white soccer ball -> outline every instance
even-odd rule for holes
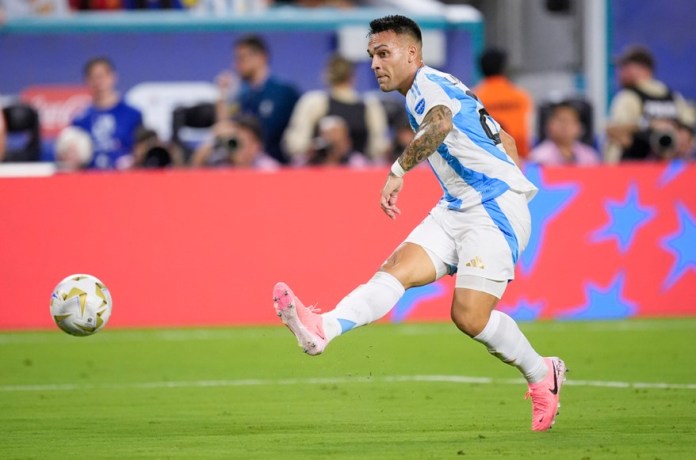
[[[87,336],[96,333],[106,325],[110,317],[112,309],[112,299],[109,291],[101,281],[92,275],[84,274],[75,274],[67,277],[60,282],[53,291],[50,304],[51,313],[58,327],[68,334],[79,336]]]

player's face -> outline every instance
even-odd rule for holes
[[[416,60],[418,56],[416,47],[411,40],[392,31],[386,31],[371,35],[368,44],[368,53],[373,61],[371,67],[375,74],[380,89],[385,92],[397,90],[403,94],[408,93],[417,69]]]

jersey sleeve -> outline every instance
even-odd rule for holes
[[[434,107],[441,105],[449,108],[452,113],[457,113],[460,107],[455,107],[457,101],[451,98],[440,84],[427,78],[420,78],[416,83],[413,94],[415,97],[409,99],[409,110],[417,119],[419,126],[427,113]]]

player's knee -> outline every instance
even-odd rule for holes
[[[384,264],[379,270],[388,273],[398,280],[404,287],[404,289],[408,289],[414,287],[415,285],[413,282],[412,277],[408,272],[397,267],[391,267]]]
[[[451,313],[451,318],[457,328],[469,336],[474,337],[480,334],[483,330],[488,322],[491,313],[485,309],[477,308],[475,306],[464,303],[456,303],[452,306]]]
[[[401,262],[397,256],[393,255],[388,259],[386,260],[380,268],[380,270],[388,273],[396,278],[404,287],[406,289],[413,287],[411,268],[406,264],[401,263]]]
[[[413,287],[420,286],[433,282],[436,278],[436,274],[428,255],[422,248],[412,244],[406,243],[398,248],[383,264],[380,269],[390,274],[399,280],[406,289]]]

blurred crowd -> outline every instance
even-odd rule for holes
[[[95,11],[153,9],[189,10],[218,13],[244,13],[262,10],[272,6],[289,5],[308,8],[325,7],[350,8],[361,4],[360,0],[0,0],[0,21],[6,17],[12,18],[26,16],[67,14],[72,11]]]
[[[171,139],[161,139],[156,130],[146,124],[141,110],[127,103],[117,89],[117,66],[107,56],[94,57],[84,64],[83,78],[92,103],[59,134],[53,146],[53,157],[61,170],[184,167],[230,167],[272,170],[288,166],[342,166],[355,168],[389,164],[403,151],[414,135],[403,110],[390,111],[386,100],[375,94],[363,94],[356,89],[354,63],[336,53],[323,66],[324,89],[301,93],[294,84],[270,72],[268,45],[260,35],[246,35],[233,43],[230,69],[220,73],[215,80],[217,101],[178,108],[173,117],[175,125],[202,130],[204,134],[191,143],[175,134]],[[615,63],[621,88],[613,98],[606,126],[594,126],[591,105],[581,97],[535,102],[525,90],[516,86],[506,75],[506,52],[489,48],[478,58],[482,79],[472,90],[495,120],[515,138],[522,161],[550,165],[574,165],[583,166],[630,161],[694,160],[694,110],[676,90],[655,79],[656,61],[648,49],[636,45],[617,57]],[[141,8],[179,8],[213,4],[215,0],[83,0],[39,0],[20,2],[0,0],[6,14],[17,14],[22,7],[42,12],[76,9]],[[7,137],[21,128],[39,131],[39,120],[35,109],[22,103],[4,107],[0,123],[0,161],[37,161],[40,147],[32,138],[18,149]],[[307,7],[326,5],[349,7],[354,1],[293,1]],[[255,0],[267,6],[271,1]]]

